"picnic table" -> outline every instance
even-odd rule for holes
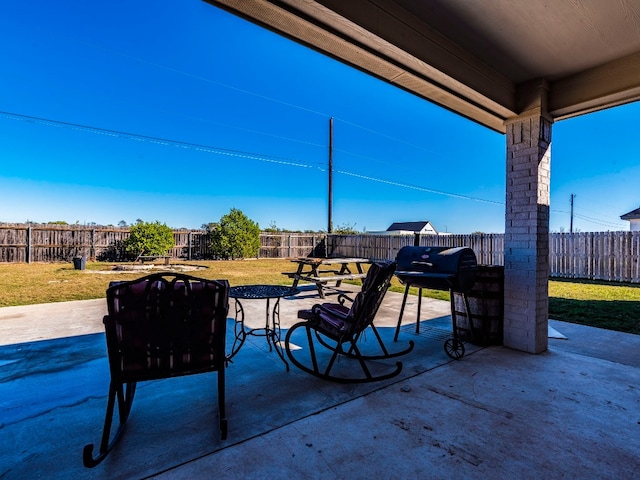
[[[340,287],[342,280],[349,280],[362,279],[367,276],[363,269],[363,265],[372,263],[371,259],[361,258],[325,258],[303,257],[290,260],[298,265],[296,272],[283,272],[283,274],[293,278],[293,287],[297,287],[300,281],[315,283],[320,297],[324,299],[325,289],[330,288],[327,284],[329,282],[335,282],[335,288]],[[355,266],[355,272],[350,268],[350,264]]]

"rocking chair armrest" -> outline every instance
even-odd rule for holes
[[[349,302],[353,303],[354,300],[345,294],[344,293],[340,293],[337,298],[338,302],[342,305],[344,305],[345,301],[349,301]]]
[[[346,320],[348,318],[347,315],[340,312],[334,309],[327,308],[321,304],[317,304],[312,307],[312,311],[315,316],[323,312],[327,314],[338,318],[342,320]]]

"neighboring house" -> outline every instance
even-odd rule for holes
[[[438,235],[438,232],[429,221],[419,221],[417,222],[398,222],[394,223],[385,231],[376,231],[378,232],[371,231],[367,233],[381,235],[385,234],[392,235],[411,235],[415,234],[426,235]]]
[[[623,220],[626,220],[630,222],[630,231],[640,231],[640,208],[638,208],[619,217]]]

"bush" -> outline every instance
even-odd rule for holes
[[[106,248],[96,255],[96,261],[112,262],[116,262],[125,261],[128,256],[125,249],[124,241],[120,240],[116,240],[115,242],[111,244]]]
[[[233,259],[254,258],[258,256],[260,245],[260,230],[258,224],[249,219],[243,212],[237,209],[231,209],[229,213],[221,217],[219,224],[209,224],[207,227],[210,233],[211,241],[211,246],[214,256],[221,259]]]
[[[149,256],[159,255],[157,256],[167,255],[168,251],[175,246],[173,230],[166,225],[157,221],[153,223],[139,221],[139,222],[130,227],[130,234],[128,238],[123,241],[126,253],[130,256],[135,257],[142,254]]]
[[[343,224],[334,229],[333,233],[343,235],[349,235],[353,234],[354,235],[360,233],[355,227],[355,222],[353,225],[347,224]]]

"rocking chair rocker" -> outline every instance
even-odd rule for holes
[[[85,445],[83,453],[84,467],[92,468],[102,462],[122,435],[132,406],[137,382],[208,372],[217,371],[219,425],[222,441],[227,437],[227,423],[225,412],[225,341],[229,283],[225,280],[205,280],[181,274],[165,274],[159,273],[126,282],[113,282],[107,290],[108,315],[104,317],[108,355],[111,378],[104,426],[98,455],[93,458],[93,444]],[[112,438],[110,434],[116,400],[118,409],[119,424]]]
[[[396,266],[394,262],[372,264],[363,283],[362,289],[353,300],[343,294],[338,296],[339,303],[315,304],[311,310],[300,310],[297,317],[305,320],[295,324],[288,331],[285,341],[285,350],[292,363],[305,372],[323,379],[344,383],[360,383],[384,380],[398,375],[402,368],[402,362],[396,362],[393,370],[380,374],[373,374],[371,367],[373,362],[403,355],[411,351],[414,345],[411,340],[407,349],[397,352],[389,353],[373,321],[391,281]],[[362,373],[356,376],[331,374],[337,360],[342,358],[353,360],[350,364],[359,364]],[[371,355],[362,353],[361,346],[363,335],[370,326],[377,341],[380,353]],[[329,350],[330,354],[328,361],[321,358],[329,355],[316,355],[316,345]],[[300,328],[306,335],[295,335]],[[352,301],[351,307],[346,306],[345,301]]]

